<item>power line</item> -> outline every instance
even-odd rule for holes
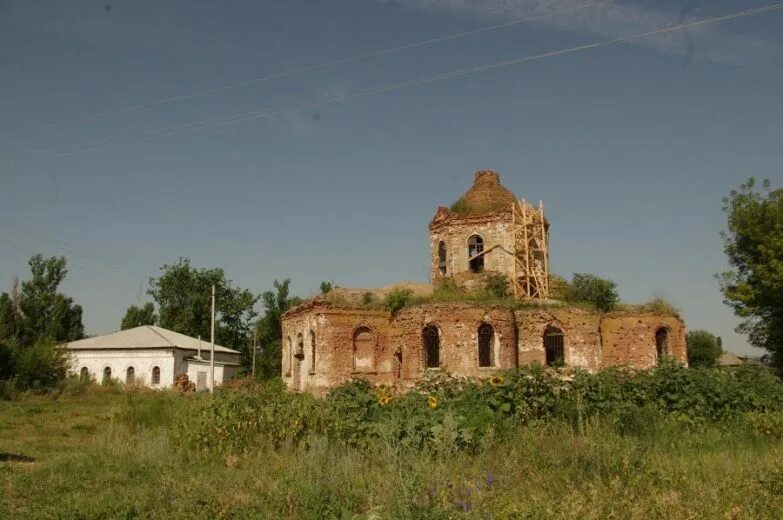
[[[278,108],[267,108],[243,112],[185,123],[134,134],[119,135],[106,140],[84,145],[80,148],[58,153],[66,156],[90,152],[112,144],[133,141],[144,141],[171,136],[191,128],[211,128],[229,125],[264,117],[268,118],[288,111],[341,102],[353,99],[451,79],[554,57],[618,44],[625,42],[673,32],[681,30],[770,12],[783,9],[783,2],[762,7],[703,19],[644,32],[519,58],[506,60],[489,64],[455,70],[448,72],[357,91],[346,94],[304,100],[296,104]]]
[[[311,72],[367,59],[375,58],[413,49],[514,26],[530,21],[582,10],[614,2],[616,0],[600,0],[593,3],[554,11],[537,15],[528,16],[511,21],[420,41],[359,55],[355,55],[327,62],[264,76],[258,77],[184,94],[161,98],[152,101],[121,107],[114,109],[77,116],[76,120],[105,117],[122,113],[144,110],[156,106],[235,89],[251,85]],[[18,133],[25,134],[32,132],[34,128],[28,128]],[[49,121],[44,125],[54,125],[56,121]],[[51,149],[43,151],[54,151]]]
[[[66,267],[70,269],[72,268],[109,278],[128,281],[137,282],[138,280],[126,276],[115,274],[111,274],[75,263],[71,260],[67,260]],[[20,247],[12,243],[6,241],[0,240],[0,243],[4,243],[4,246],[12,248],[27,254],[33,255],[38,253],[26,248]]]
[[[4,226],[11,231],[38,241],[53,243],[66,247],[72,250],[75,255],[97,263],[102,264],[108,267],[116,267],[117,263],[126,266],[122,269],[129,268],[147,277],[152,270],[133,265],[123,260],[104,255],[96,255],[83,252],[82,248],[77,245],[70,243],[43,233],[22,228],[8,219],[0,218],[0,226]]]

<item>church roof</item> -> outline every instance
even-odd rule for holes
[[[66,344],[66,348],[70,350],[117,350],[163,348],[176,348],[196,351],[199,347],[199,339],[156,326],[145,325],[100,336],[91,337]],[[235,354],[240,352],[215,344],[215,352]],[[201,340],[201,351],[209,351],[211,347],[210,341]]]
[[[460,214],[479,214],[507,210],[518,201],[515,195],[500,183],[499,174],[493,171],[476,171],[474,185],[456,202],[450,208],[452,212]]]

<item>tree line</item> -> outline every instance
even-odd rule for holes
[[[261,378],[272,378],[280,375],[282,323],[283,313],[303,301],[290,293],[290,279],[275,280],[271,289],[259,294],[234,285],[222,268],[195,268],[187,258],[180,258],[176,263],[164,265],[159,275],[150,279],[148,294],[153,301],[142,305],[130,305],[120,323],[121,329],[147,325],[156,325],[194,337],[209,338],[211,321],[211,286],[216,288],[216,343],[241,352],[244,366],[250,369],[253,343],[259,345],[256,362],[256,375]],[[783,189],[772,190],[769,181],[764,181],[759,189],[752,178],[724,199],[727,227],[723,234],[724,247],[731,269],[717,275],[725,301],[743,321],[736,331],[747,335],[752,345],[767,351],[772,365],[783,371]],[[47,387],[66,376],[66,359],[57,345],[83,338],[82,307],[59,290],[68,272],[65,257],[44,258],[40,253],[29,259],[30,277],[19,284],[15,279],[9,292],[0,293],[0,381],[11,380],[20,388]],[[615,282],[590,274],[576,273],[570,282],[560,279],[552,279],[552,286],[563,300],[588,303],[603,312],[614,309],[619,301]],[[712,366],[723,351],[720,338],[705,330],[693,330],[687,336],[689,362],[692,366]],[[330,282],[322,282],[321,293],[328,293],[333,287]],[[502,284],[493,290],[500,295],[505,294]],[[255,310],[260,302],[263,315]]]

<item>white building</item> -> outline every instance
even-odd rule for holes
[[[197,390],[208,390],[210,378],[210,343],[155,326],[142,326],[73,342],[64,345],[70,353],[70,372],[85,378],[87,374],[95,381],[103,381],[114,379],[126,384],[142,385],[157,388],[171,387],[178,375],[185,374],[196,384]],[[240,369],[240,352],[220,346],[215,345],[215,386],[219,385],[236,375]]]

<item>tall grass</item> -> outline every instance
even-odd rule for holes
[[[505,374],[501,380],[478,382],[444,377],[424,382],[418,390],[404,395],[358,381],[339,388],[323,400],[284,392],[279,385],[246,386],[209,395],[160,392],[101,393],[89,389],[80,395],[52,398],[32,397],[0,404],[0,452],[30,456],[34,462],[0,461],[3,484],[0,505],[1,518],[366,518],[783,518],[783,421],[780,409],[780,381],[759,373],[726,373],[715,370],[684,371],[670,365],[656,372],[634,374],[617,371],[590,376],[538,369]]]

